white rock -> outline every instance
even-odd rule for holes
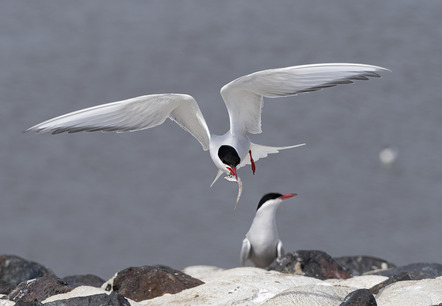
[[[224,269],[216,267],[217,266],[210,266],[201,265],[197,266],[193,266],[187,267],[182,270],[182,272],[187,274],[195,278],[203,281],[207,278],[212,276],[219,272],[224,271]]]
[[[82,297],[96,295],[106,293],[104,294],[109,294],[111,293],[100,288],[89,286],[80,286],[75,288],[71,291],[66,293],[50,296],[41,303],[46,303],[55,301],[59,300],[63,300],[78,297]],[[126,298],[130,303],[131,305],[135,306],[139,305],[137,303],[131,300]]]
[[[337,286],[333,286],[329,284],[323,285],[307,285],[294,287],[286,290],[280,293],[267,301],[264,305],[286,305],[309,306],[317,305],[320,306],[336,306],[340,304],[349,293],[355,290],[354,288]]]
[[[58,300],[62,300],[71,298],[95,295],[104,293],[109,294],[109,292],[107,292],[102,289],[96,287],[88,286],[80,286],[75,288],[71,291],[66,293],[59,294],[51,296],[44,300],[42,303],[46,303]]]
[[[0,306],[14,306],[15,304],[15,302],[7,300],[0,300]],[[0,298],[4,297],[5,295],[0,294]]]
[[[388,278],[384,276],[372,275],[357,276],[346,280],[329,279],[324,281],[309,277],[282,273],[249,267],[237,268],[225,270],[210,266],[193,266],[184,269],[183,272],[204,281],[203,285],[189,289],[173,295],[169,294],[149,300],[138,302],[127,299],[132,306],[153,305],[283,305],[291,304],[296,305],[319,305],[323,306],[340,304],[348,294],[357,289],[366,288],[368,289]],[[383,289],[376,297],[378,306],[415,305],[432,305],[442,303],[442,277],[435,279],[428,279],[417,281],[404,281],[395,283]],[[86,296],[111,292],[104,291],[105,285],[101,288],[83,286],[75,288],[71,292],[50,297],[43,302],[47,302],[81,296]],[[11,306],[16,303],[6,300],[0,300],[0,306]],[[106,283],[112,283],[113,278]]]
[[[304,276],[284,274],[278,272],[249,267],[231,269],[218,272],[204,279],[205,284],[181,292],[173,295],[168,294],[157,298],[140,302],[141,305],[175,305],[179,304],[206,305],[214,305],[241,304],[246,305],[261,304],[281,292],[289,288],[306,285],[313,285],[326,283],[320,280]]]
[[[358,276],[347,279],[329,279],[325,281],[336,286],[339,285],[339,286],[343,286],[352,287],[356,289],[364,289],[362,288],[368,289],[388,279],[389,278],[385,276],[375,275],[361,275],[363,276]]]
[[[435,279],[427,279],[416,281],[402,281],[394,283],[381,290],[376,297],[377,304],[380,306],[401,305],[402,306],[437,305],[442,302],[442,276]]]
[[[114,274],[108,281],[104,282],[102,286],[101,285],[101,289],[105,290],[109,285],[111,289],[113,286],[114,279],[115,279],[118,274],[118,272]]]

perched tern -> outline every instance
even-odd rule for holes
[[[284,252],[283,245],[279,237],[276,224],[275,216],[277,209],[283,200],[298,195],[296,194],[290,194],[268,193],[262,197],[258,205],[255,217],[254,218],[252,224],[243,241],[240,256],[241,263],[243,267],[248,259],[257,267],[264,268],[270,265],[275,259],[283,256]]]
[[[192,96],[184,94],[176,94],[172,93],[147,95],[116,102],[104,104],[69,113],[40,123],[26,130],[41,133],[50,132],[54,134],[66,132],[71,133],[83,131],[114,131],[118,132],[144,130],[162,124],[168,117],[198,140],[205,151],[209,149],[211,158],[218,169],[217,174],[211,185],[224,173],[228,175],[227,180],[237,182],[239,187],[239,198],[242,186],[237,175],[237,169],[249,164],[255,174],[255,162],[271,153],[304,145],[302,144],[280,147],[265,146],[252,143],[246,133],[255,134],[261,133],[261,111],[263,104],[263,97],[273,98],[288,96],[343,84],[353,83],[354,80],[366,80],[370,77],[379,77],[379,72],[389,70],[381,67],[361,64],[335,63],[295,66],[276,69],[264,70],[240,77],[222,87],[221,95],[226,105],[230,120],[230,129],[223,135],[217,135],[211,134],[198,105]]]

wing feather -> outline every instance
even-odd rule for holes
[[[66,132],[73,133],[84,131],[92,132],[95,131],[114,131],[118,132],[135,131],[146,129],[162,124],[168,118],[174,121],[182,128],[195,137],[202,144],[204,151],[209,149],[210,132],[196,101],[191,96],[183,94],[159,94],[157,95],[146,95],[125,100],[96,106],[69,113],[46,121],[29,128],[24,132],[33,131],[40,133],[50,132],[53,134],[57,134]]]
[[[244,238],[242,245],[240,256],[241,265],[244,266],[246,262],[250,255],[251,248],[251,244],[249,240],[246,238]]]
[[[281,240],[278,240],[277,247],[277,258],[281,258],[285,253],[282,242]]]
[[[342,84],[349,84],[356,80],[368,80],[369,77],[380,77],[379,72],[388,71],[388,69],[376,66],[358,64],[332,63],[330,64],[320,64],[296,66],[276,69],[265,70],[257,72],[238,78],[227,84],[221,90],[221,94],[229,112],[231,130],[241,132],[246,131],[253,134],[261,133],[261,111],[263,104],[263,97],[267,97],[271,98],[295,95],[301,93],[314,91]]]

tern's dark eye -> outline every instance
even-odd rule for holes
[[[235,167],[241,162],[240,158],[237,152],[233,147],[227,145],[223,145],[219,148],[218,152],[218,156],[223,163],[230,166]]]

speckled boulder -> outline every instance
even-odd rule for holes
[[[386,276],[390,277],[404,272],[408,273],[411,277],[411,279],[417,280],[430,278],[434,278],[442,276],[442,264],[434,263],[414,263],[386,270],[373,272],[372,274]]]
[[[31,280],[25,281],[21,283],[12,291],[8,295],[8,299],[12,301],[19,302],[36,302],[42,301],[51,296],[71,291],[73,288],[69,287],[66,282],[60,279],[53,277],[41,277]]]
[[[113,280],[113,283],[111,289],[134,301],[140,301],[153,298],[164,295],[166,293],[174,294],[186,289],[195,287],[204,283],[180,271],[164,266],[143,266],[141,267],[131,267],[118,272]],[[110,285],[105,289],[110,290]]]
[[[80,286],[84,286],[101,287],[105,281],[105,280],[95,275],[91,274],[86,274],[84,275],[77,275],[67,276],[63,278],[63,282],[64,280],[70,287],[74,288]]]
[[[121,295],[116,292],[111,292],[109,295],[104,293],[102,294],[93,295],[80,297],[72,297],[74,298],[60,300],[44,303],[44,306],[76,306],[83,305],[106,306],[129,306],[131,305],[128,300]]]
[[[352,292],[346,296],[344,300],[340,305],[341,306],[377,306],[377,303],[374,296],[373,295],[368,289],[359,289]]]
[[[323,280],[333,278],[346,279],[351,277],[349,271],[337,263],[331,256],[324,252],[315,250],[310,251],[300,250],[295,252],[286,254],[285,256],[276,259],[267,269],[285,273],[291,273],[318,278]]]
[[[10,293],[13,290],[15,286],[14,287],[11,283],[4,281],[0,280],[0,294],[4,294],[6,295]]]
[[[46,277],[51,276],[55,277],[55,275],[52,271],[45,267],[35,262],[24,259],[18,256],[12,255],[0,255],[0,280],[7,282],[16,287],[21,282],[39,277]]]
[[[333,258],[338,264],[345,268],[350,272],[352,276],[361,275],[374,270],[378,270],[382,269],[383,270],[395,268],[397,267],[395,265],[385,260],[376,257],[368,256],[344,256],[342,257],[337,257]]]

